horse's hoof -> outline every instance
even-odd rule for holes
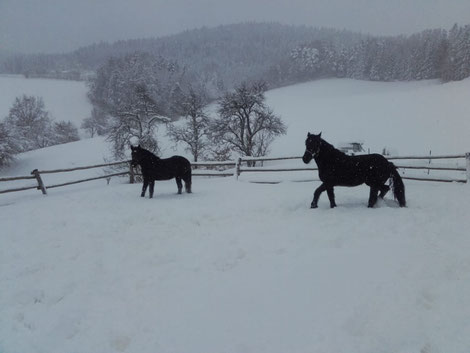
[[[319,208],[317,207],[319,206],[315,205],[312,204],[310,208],[313,209]]]
[[[334,205],[330,205],[330,208],[334,208],[338,206],[336,204]]]

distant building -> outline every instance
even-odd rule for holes
[[[345,143],[341,143],[338,145],[338,149],[343,152],[349,155],[359,154],[365,152],[364,148],[363,147],[364,142],[347,142]]]

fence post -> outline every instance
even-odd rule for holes
[[[235,167],[235,176],[238,181],[238,176],[239,178],[241,171],[240,173],[241,161],[242,161],[241,157],[239,157],[236,162]]]
[[[470,152],[467,152],[466,155],[466,172],[467,180],[467,184],[470,184]]]
[[[432,150],[429,151],[429,156],[431,157],[432,154]],[[432,161],[430,157],[428,163],[430,165]],[[430,173],[430,169],[428,169],[427,172],[428,176]]]
[[[37,189],[42,191],[42,194],[47,195],[46,187],[45,186],[43,182],[39,172],[38,169],[36,169],[31,172],[32,173],[30,174],[35,176],[38,183],[38,185]]]
[[[130,184],[132,184],[136,181],[135,180],[134,170],[131,162],[129,162],[129,170],[130,180]]]

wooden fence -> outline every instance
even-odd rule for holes
[[[387,159],[394,162],[395,166],[402,171],[401,175],[403,179],[424,181],[447,182],[470,183],[470,153],[465,154],[425,156],[387,156]],[[264,164],[266,162],[292,160],[301,160],[301,156],[285,157],[267,158],[263,157],[257,158],[240,158],[237,167],[237,177],[243,173],[248,172],[280,172],[303,171],[318,171],[317,167],[248,167],[249,164],[258,163]],[[406,170],[415,170],[428,171],[443,171],[461,172],[466,176],[460,177],[426,177],[407,175]],[[431,162],[435,160],[443,160],[447,161],[451,160],[455,163],[444,165],[433,165]],[[418,160],[425,161],[425,164],[415,164],[403,163],[403,161],[415,161]],[[242,167],[243,163],[248,166]]]
[[[135,183],[135,177],[139,175],[135,171],[129,161],[120,161],[118,162],[107,163],[101,164],[64,169],[48,170],[40,170],[36,169],[31,172],[31,175],[25,176],[4,177],[0,178],[0,182],[7,182],[23,180],[36,180],[36,185],[26,186],[0,190],[0,194],[34,189],[41,190],[45,196],[48,189],[66,186],[95,180],[104,179],[110,180],[112,177],[121,176],[129,176],[129,183]],[[55,184],[46,186],[41,176],[45,174],[50,174],[67,173],[76,171],[93,169],[98,168],[112,168],[121,166],[127,170],[114,173],[106,173],[100,176],[86,178],[63,183]],[[235,167],[236,161],[226,161],[224,162],[198,162],[192,163],[193,169],[193,176],[233,176],[235,172],[226,170]],[[199,169],[201,168],[210,168],[208,169]]]
[[[0,182],[7,182],[23,180],[36,180],[36,185],[24,186],[13,188],[0,190],[0,194],[34,189],[41,190],[43,194],[47,194],[48,189],[66,186],[95,180],[104,179],[110,180],[112,177],[121,176],[129,176],[129,182],[134,183],[136,174],[129,161],[118,161],[120,162],[107,163],[89,166],[85,166],[66,169],[46,170],[40,170],[36,169],[31,172],[31,175],[25,176],[6,177],[0,178]],[[470,183],[470,153],[458,155],[424,156],[406,156],[386,157],[390,160],[393,160],[395,164],[402,172],[402,178],[412,180],[446,182]],[[285,157],[239,158],[235,161],[213,162],[196,162],[192,163],[193,171],[193,176],[218,177],[235,176],[237,179],[243,173],[255,173],[253,172],[265,173],[307,171],[316,171],[317,167],[267,166],[263,165],[268,162],[277,162],[293,160],[299,160],[303,157],[297,156],[293,157]],[[85,170],[99,168],[112,168],[120,166],[126,170],[78,180],[45,186],[41,175],[48,174],[68,173],[81,170]],[[459,172],[466,177],[418,177],[406,174],[406,170],[438,171],[444,171]],[[434,160],[453,160],[455,164],[439,165],[434,165],[430,162]],[[407,160],[409,161],[424,160],[427,164],[414,164],[402,163]],[[255,166],[260,163],[263,166]]]
[[[55,188],[94,180],[105,179],[109,179],[115,176],[131,175],[131,180],[133,180],[133,172],[131,167],[129,161],[120,161],[122,162],[117,162],[71,168],[67,169],[45,170],[40,170],[36,169],[32,171],[30,176],[21,176],[0,178],[0,182],[14,181],[23,180],[36,179],[37,185],[0,190],[0,194],[4,193],[35,189],[41,190],[43,194],[47,194],[47,189]],[[47,186],[45,185],[41,176],[43,174],[49,174],[66,173],[81,170],[85,170],[97,168],[110,167],[121,165],[125,165],[129,164],[129,170],[123,172],[107,174],[100,176],[77,180],[65,183],[51,185]]]

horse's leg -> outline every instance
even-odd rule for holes
[[[390,189],[390,187],[389,186],[384,184],[384,185],[381,186],[380,191],[379,197],[383,199],[387,193]]]
[[[334,187],[332,186],[328,186],[326,189],[328,197],[330,201],[330,207],[333,208],[337,206],[335,202]]]
[[[369,198],[368,207],[371,208],[376,204],[378,198],[378,194],[379,188],[372,186],[370,188],[370,194]]]
[[[178,194],[181,194],[182,192],[182,186],[183,188],[181,177],[175,177],[176,182],[178,190]]]
[[[154,190],[155,180],[151,180],[153,181],[150,181],[149,186],[149,198],[153,198]]]
[[[192,192],[191,187],[192,182],[191,181],[191,174],[188,174],[190,175],[183,178],[185,185],[185,190],[187,193],[191,193]]]
[[[142,188],[141,197],[144,197],[145,195],[145,193],[149,182],[150,181],[146,178],[143,179],[143,184]]]
[[[323,183],[315,190],[313,200],[311,204],[311,208],[317,208],[318,206],[318,201],[320,196],[322,192],[326,190],[326,187],[324,183]]]

